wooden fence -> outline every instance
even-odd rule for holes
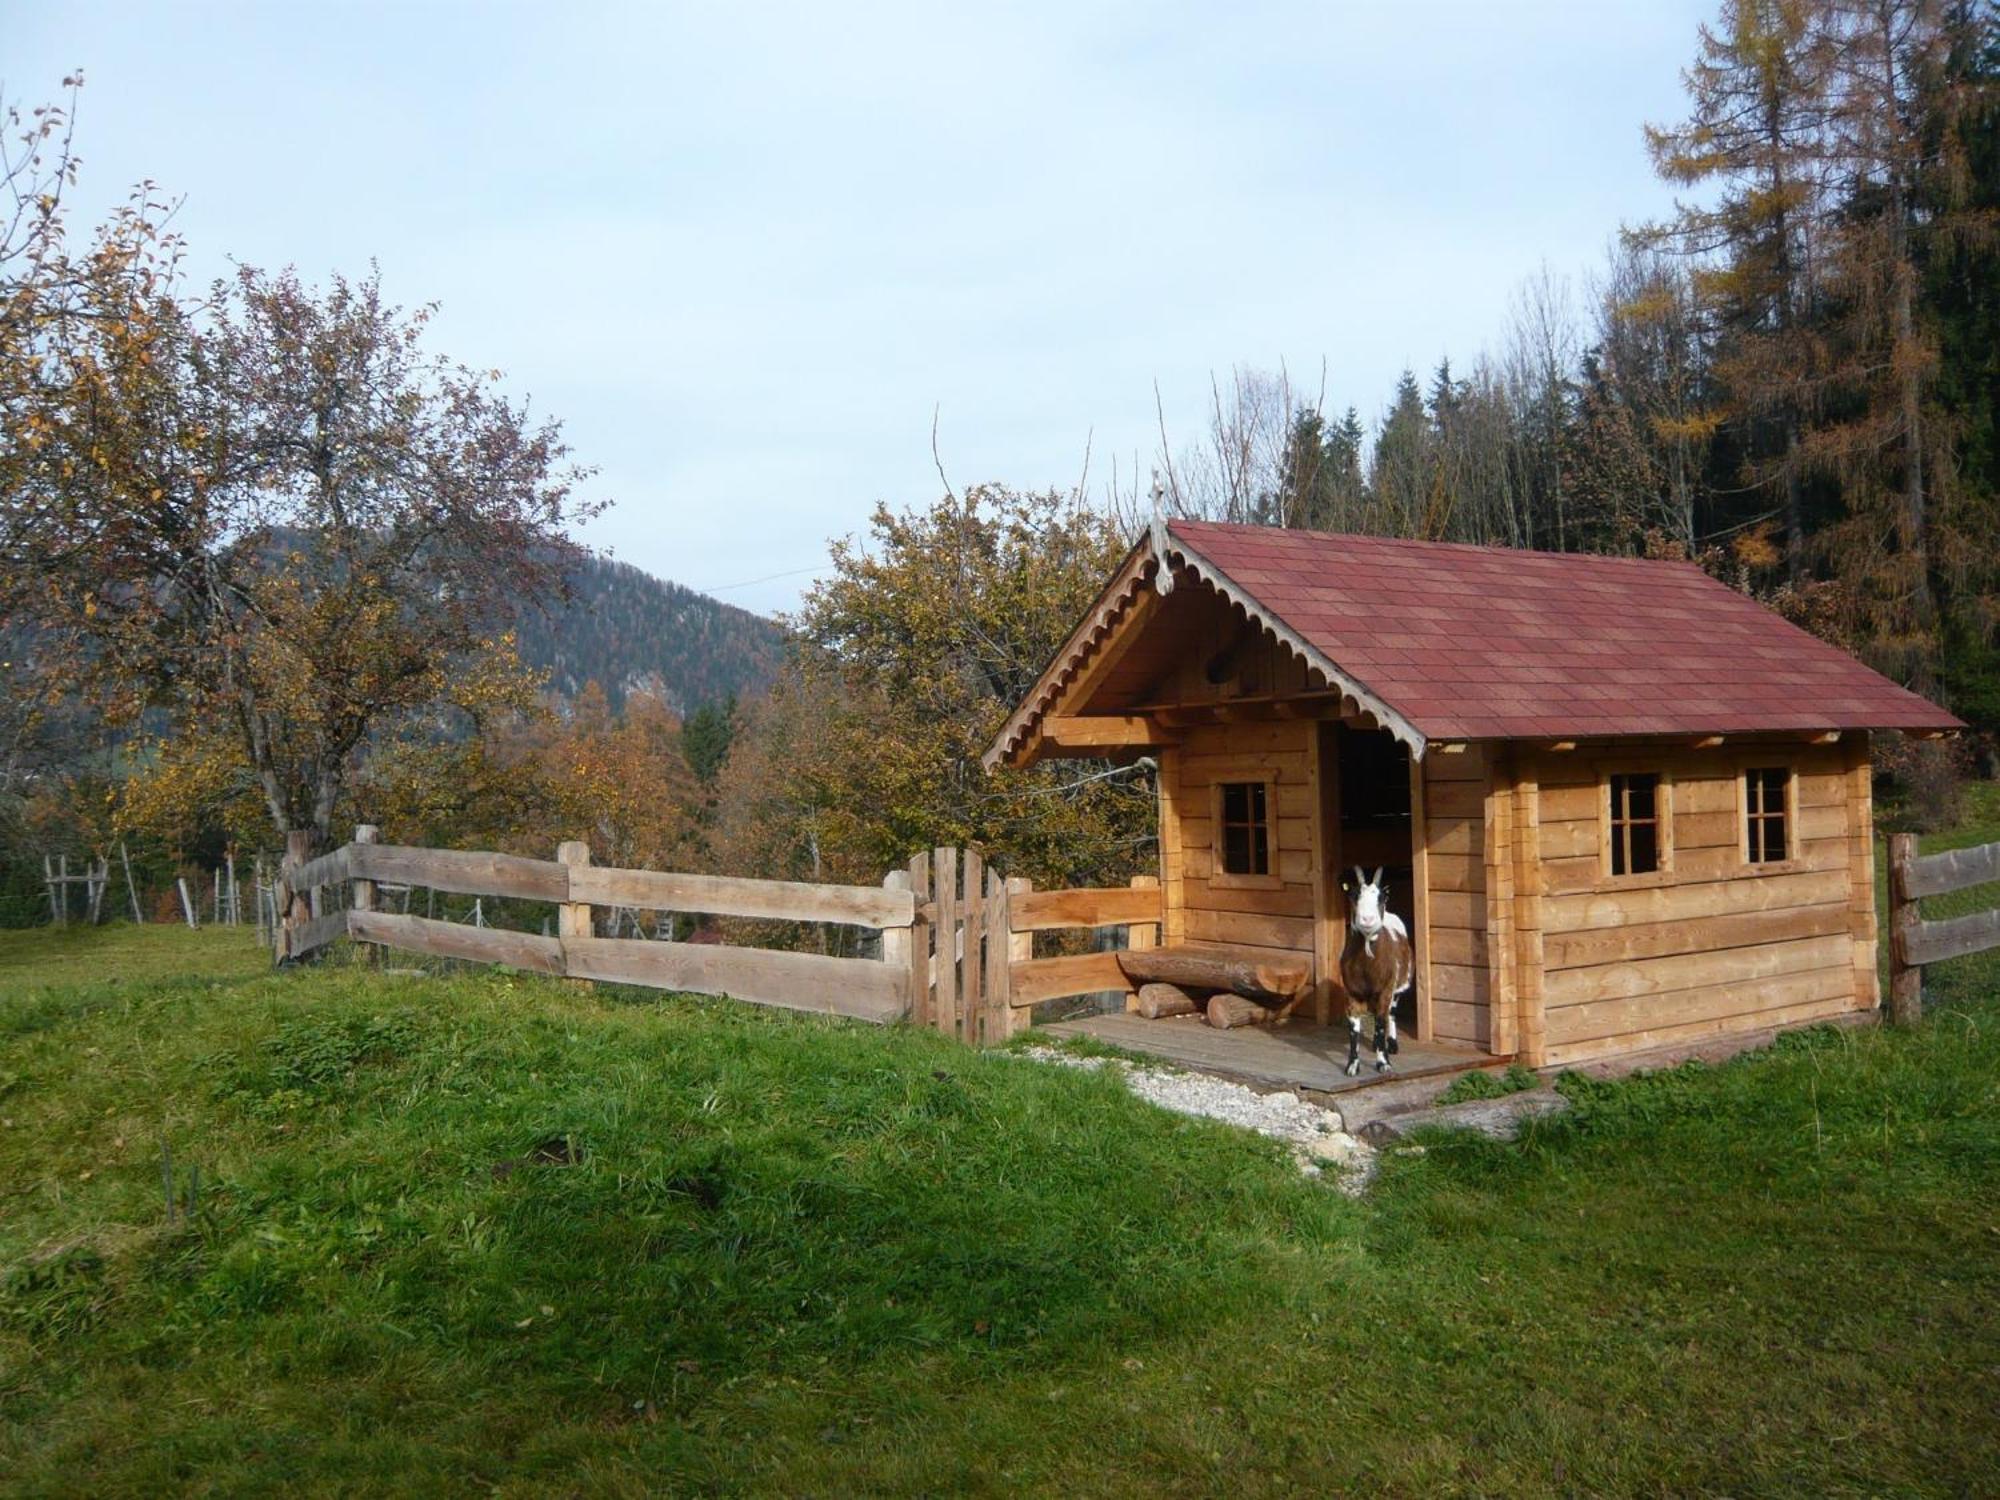
[[[2000,842],[1924,856],[1918,854],[1915,835],[1897,833],[1890,841],[1891,923],[1891,1017],[1899,1025],[1917,1021],[1921,1010],[1922,966],[2000,946],[2000,908],[1929,921],[1922,919],[1919,903],[1923,897],[1953,893],[2000,880]]]
[[[910,940],[912,963],[925,971],[911,986],[915,1001],[910,1019],[976,1045],[999,1042],[1028,1025],[1032,1006],[1050,999],[1131,989],[1112,951],[1034,958],[1034,933],[1053,930],[1124,928],[1129,948],[1155,947],[1162,919],[1162,895],[1156,877],[1136,877],[1128,887],[1076,888],[1038,893],[1024,877],[1004,878],[986,864],[980,851],[943,847],[915,857],[908,868],[908,886],[920,905]]]
[[[941,848],[917,857],[875,887],[759,880],[593,866],[587,844],[565,843],[551,862],[482,851],[455,851],[382,844],[373,827],[362,826],[347,846],[312,859],[305,835],[292,834],[281,874],[283,919],[274,944],[279,959],[305,957],[339,938],[580,980],[604,980],[886,1022],[908,1019],[977,1045],[998,1042],[1024,1026],[1035,1003],[1074,995],[1130,989],[1112,951],[1034,958],[1034,933],[1051,930],[1124,928],[1129,947],[1155,946],[1162,914],[1158,880],[1141,876],[1125,887],[1035,892],[1029,882],[990,870],[979,851]],[[598,937],[593,909],[600,906],[853,926],[880,932],[879,958],[857,958],[716,944]],[[545,936],[380,911],[377,887],[386,884],[550,903],[557,908],[557,933]],[[323,891],[349,885],[348,908],[335,911]]]

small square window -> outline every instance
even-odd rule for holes
[[[1219,788],[1219,840],[1222,874],[1266,876],[1270,869],[1269,793],[1264,782],[1222,783]]]
[[[1752,864],[1781,862],[1789,858],[1788,813],[1790,774],[1786,768],[1751,768],[1744,771],[1747,861]]]
[[[1610,814],[1610,871],[1613,876],[1647,874],[1660,870],[1662,845],[1660,825],[1660,777],[1658,773],[1618,773],[1609,778]]]

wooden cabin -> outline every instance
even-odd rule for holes
[[[1336,966],[1346,927],[1340,872],[1382,866],[1415,944],[1416,983],[1397,1019],[1408,1035],[1545,1067],[1832,1018],[1878,1006],[1869,731],[1932,736],[1962,727],[1957,719],[1687,564],[1173,521],[1137,544],[986,753],[989,768],[1069,755],[1157,760],[1164,945],[1309,958],[1319,1019],[1344,1014]]]

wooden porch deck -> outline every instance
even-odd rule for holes
[[[1303,1089],[1331,1094],[1401,1079],[1499,1066],[1503,1061],[1476,1049],[1402,1039],[1390,1073],[1376,1074],[1364,1031],[1361,1074],[1351,1079],[1344,1074],[1349,1037],[1345,1023],[1324,1026],[1296,1017],[1276,1026],[1251,1026],[1218,1031],[1197,1016],[1150,1020],[1130,1012],[1079,1018],[1038,1028],[1056,1036],[1087,1036],[1115,1046],[1260,1087]]]

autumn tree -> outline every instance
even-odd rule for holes
[[[877,509],[868,540],[835,543],[832,576],[810,590],[793,625],[799,637],[792,664],[740,732],[722,774],[725,835],[732,863],[749,873],[874,881],[921,849],[940,844],[981,845],[1011,855],[1014,870],[1040,880],[1083,883],[1123,876],[1150,863],[1153,788],[1144,773],[1081,760],[985,775],[978,761],[994,733],[1034,682],[1125,550],[1126,542],[1107,518],[1069,497],[981,487],[908,513]]]
[[[1657,172],[1673,184],[1710,190],[1710,197],[1682,203],[1673,222],[1640,232],[1645,244],[1667,245],[1696,260],[1695,287],[1726,337],[1718,370],[1740,418],[1755,434],[1758,481],[1777,491],[1789,574],[1796,580],[1805,566],[1804,463],[1801,444],[1815,376],[1814,349],[1802,326],[1811,314],[1816,254],[1828,207],[1824,186],[1828,61],[1822,37],[1814,25],[1816,0],[1726,0],[1720,26],[1700,28],[1698,59],[1683,75],[1691,113],[1680,125],[1647,127],[1647,142]]]
[[[108,236],[79,274],[79,305],[48,343],[46,391],[28,418],[41,439],[29,481],[0,497],[4,561],[38,627],[69,643],[79,680],[115,713],[159,705],[184,724],[227,725],[274,829],[309,828],[326,841],[342,789],[371,736],[409,715],[521,702],[527,686],[503,631],[515,613],[561,591],[563,569],[577,552],[567,527],[584,513],[558,427],[500,393],[494,380],[423,351],[428,311],[406,312],[384,303],[377,276],[310,289],[293,274],[244,269],[194,307],[169,274]]]

